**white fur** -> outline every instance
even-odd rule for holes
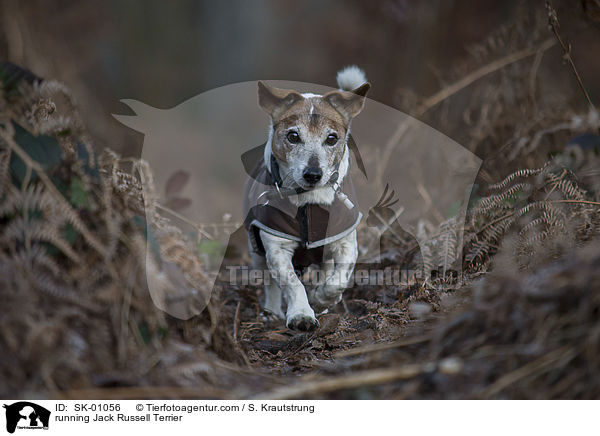
[[[312,290],[310,294],[310,301],[317,310],[323,310],[336,304],[341,300],[343,292],[347,286],[358,256],[358,248],[356,230],[342,238],[326,246],[324,257],[324,265],[325,279],[324,283]]]
[[[272,281],[265,286],[266,299],[264,308],[274,315],[283,318],[282,301],[282,293],[287,305],[285,316],[287,327],[302,320],[310,320],[316,323],[315,313],[310,303],[304,286],[295,273],[292,261],[293,253],[299,246],[298,242],[279,237],[261,230],[260,237],[266,252],[266,258],[251,251],[253,268],[263,270],[266,264],[271,274]],[[358,254],[356,230],[325,247],[324,256],[324,267],[325,281],[310,291],[311,303],[319,310],[323,310],[339,302],[351,276]]]
[[[299,206],[309,203],[324,204],[328,205],[332,203],[334,199],[334,191],[328,184],[335,170],[335,167],[327,165],[328,159],[327,152],[322,144],[329,131],[322,131],[320,137],[314,138],[309,142],[306,142],[300,149],[296,150],[297,156],[288,164],[279,161],[279,172],[283,182],[283,187],[287,188],[304,187],[302,174],[308,162],[311,157],[317,157],[319,165],[323,172],[323,176],[318,185],[307,192],[296,196],[291,196],[290,200],[294,205]],[[341,184],[348,171],[350,159],[349,148],[345,145],[344,153],[338,169],[338,177],[337,182]],[[269,131],[269,137],[265,146],[264,157],[264,163],[268,170],[271,171],[272,139],[273,131],[272,127]],[[300,131],[301,136],[306,138],[309,136],[306,127],[302,125],[290,127]],[[348,132],[345,139],[347,144]]]
[[[286,318],[282,310],[282,292],[278,284],[273,280],[269,281],[265,281],[264,285],[265,295],[265,301],[264,306],[265,310],[277,317],[282,319]],[[255,270],[264,271],[267,269],[267,265],[265,256],[261,255],[253,250],[252,244],[249,239],[248,245],[253,267]]]
[[[290,196],[289,199],[291,203],[298,207],[307,204],[321,204],[328,205],[332,204],[335,198],[335,192],[331,186],[323,186],[298,195]],[[347,145],[338,170],[338,177],[337,181],[340,185],[348,172],[350,160],[350,154]],[[270,164],[271,161],[272,147],[271,143],[272,139],[272,129],[270,129],[269,137],[265,146],[264,155],[264,162],[269,171],[271,171]],[[304,167],[290,168],[280,163],[280,173],[283,179],[289,171],[301,171]],[[333,169],[329,169],[329,171],[325,171],[329,178],[324,181],[327,182],[331,176]]]
[[[265,165],[269,172],[271,172],[271,167],[270,163],[271,163],[272,148],[273,128],[273,124],[271,120],[270,122],[268,135],[268,139],[266,143],[263,156]]]
[[[328,205],[332,204],[335,198],[335,192],[331,186],[320,187],[298,195],[289,197],[291,203],[298,207],[299,207],[305,204],[321,204]],[[348,171],[350,157],[347,145],[338,171],[339,174],[337,182],[341,184]]]
[[[286,323],[289,327],[293,322],[297,322],[303,319],[311,320],[316,323],[315,315],[313,310],[310,306],[306,292],[303,285],[295,273],[292,261],[293,253],[299,246],[298,242],[272,235],[261,230],[260,237],[266,252],[266,263],[277,288],[283,291],[283,295],[287,304],[286,316]],[[268,310],[275,314],[282,314],[280,296],[278,303],[274,293],[277,289],[265,289],[267,296]]]
[[[351,91],[357,88],[366,82],[367,82],[366,76],[363,70],[362,71],[358,66],[354,65],[346,67],[337,73],[337,84],[341,90]]]
[[[254,253],[250,244],[250,252],[254,269],[264,270],[267,266],[273,280],[265,285],[265,309],[275,316],[286,319],[287,327],[306,319],[316,324],[315,313],[309,302],[307,291],[294,272],[292,261],[293,254],[299,246],[298,242],[276,236],[261,230],[260,237],[266,252],[265,256]],[[316,309],[323,310],[339,302],[348,283],[348,279],[353,270],[358,254],[356,230],[346,236],[330,244],[325,247],[323,267],[326,279],[322,285],[310,290],[310,301]],[[314,204],[331,204],[336,194],[331,186],[324,186],[299,195],[289,197],[291,202],[297,206],[309,203]],[[338,181],[341,183],[348,173],[350,160],[349,148],[346,146],[342,160],[340,164]],[[271,137],[265,148],[265,164],[270,164],[271,148]],[[287,305],[285,316],[282,309],[282,295]],[[282,165],[279,170],[289,171]]]
[[[298,242],[273,235],[261,230],[260,237],[266,252],[265,256],[255,253],[249,245],[254,269],[263,269],[267,266],[273,280],[265,285],[265,309],[274,315],[285,319],[288,327],[307,323],[317,325],[316,317],[303,284],[295,274],[292,259],[294,252],[301,246]],[[324,263],[325,281],[315,288],[310,290],[310,301],[316,309],[322,310],[340,301],[354,267],[358,254],[356,229],[344,237],[326,246],[324,250]],[[335,193],[332,187],[327,185],[335,169],[327,166],[328,157],[322,144],[329,131],[324,131],[317,135],[310,136],[303,125],[295,127],[303,138],[310,138],[295,157],[292,167],[280,163],[279,171],[286,187],[302,186],[302,173],[311,156],[317,157],[319,165],[323,171],[321,185],[304,193],[289,197],[290,201],[298,207],[307,204],[332,204],[335,198]],[[343,90],[353,90],[366,82],[365,73],[356,66],[349,66],[340,71],[337,76],[338,87]],[[341,184],[349,171],[350,153],[346,144],[340,165],[337,182]],[[271,164],[273,132],[272,121],[269,127],[269,134],[264,153],[264,163],[271,172]],[[323,96],[304,92],[303,97],[309,99]],[[285,317],[282,308],[282,295],[287,305]],[[344,142],[347,143],[350,132],[349,124]],[[311,105],[310,114],[312,115],[315,106]]]

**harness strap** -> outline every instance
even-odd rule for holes
[[[270,166],[270,171],[268,167],[267,169],[275,186],[275,190],[268,190],[261,193],[257,200],[265,199],[261,206],[266,206],[269,202],[269,200],[278,196],[282,199],[289,196],[301,194],[310,191],[301,187],[295,188],[282,188],[282,181],[279,169],[279,165],[275,157],[271,153]],[[327,184],[332,187],[337,198],[344,204],[347,209],[353,209],[354,205],[347,195],[342,192],[340,184],[338,182],[340,161],[336,165],[335,169]]]
[[[271,152],[270,163],[270,171],[269,171],[274,182],[274,184],[280,187],[282,186],[282,180],[280,175],[279,166],[279,165],[274,155]]]

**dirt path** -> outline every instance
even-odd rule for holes
[[[470,288],[462,288],[437,295],[418,284],[409,288],[391,287],[356,287],[346,290],[343,301],[326,314],[319,316],[320,328],[314,332],[302,333],[288,330],[282,320],[270,320],[263,315],[259,305],[260,291],[252,288],[225,291],[226,296],[221,316],[231,324],[232,338],[243,361],[252,369],[280,376],[302,376],[309,377],[336,369],[344,364],[345,358],[405,344],[420,343],[425,333],[433,328],[437,320],[452,312],[470,297]]]

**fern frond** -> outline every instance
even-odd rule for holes
[[[3,233],[3,238],[29,244],[34,241],[50,243],[57,248],[70,259],[76,263],[80,263],[81,259],[74,251],[68,241],[66,241],[57,229],[45,222],[21,216],[15,216],[5,227]]]
[[[578,186],[569,180],[564,178],[554,185],[556,189],[564,195],[565,199],[574,200],[584,200],[586,197],[586,192]]]
[[[495,184],[489,185],[489,190],[499,190],[505,188],[517,178],[523,178],[532,176],[540,174],[547,171],[549,165],[547,164],[542,167],[537,169],[523,169],[516,171],[508,176],[500,182]]]
[[[477,262],[483,262],[488,255],[491,247],[488,243],[484,241],[476,242],[471,246],[469,251],[465,257],[466,262],[473,264]]]
[[[450,270],[453,264],[456,260],[458,241],[456,220],[452,219],[441,224],[440,227],[441,233],[440,238],[442,247],[441,258],[438,264],[442,267],[443,275],[445,275],[448,270]]]
[[[43,246],[39,244],[34,243],[29,251],[29,256],[33,264],[42,266],[52,273],[56,277],[60,277],[61,273],[61,268],[55,260],[55,259],[48,254],[48,250]]]
[[[474,209],[475,213],[484,214],[496,207],[502,206],[509,207],[509,205],[502,205],[513,198],[520,193],[532,190],[532,184],[523,182],[525,183],[519,183],[512,186],[508,189],[501,193],[482,198],[477,204]]]
[[[519,218],[535,210],[543,210],[547,208],[551,207],[551,202],[544,200],[539,200],[541,201],[536,201],[528,204],[514,211],[514,218]]]
[[[504,234],[507,228],[505,224],[500,222],[485,228],[481,234],[481,239],[485,241],[495,242],[499,241]]]
[[[542,224],[547,224],[547,220],[542,217],[538,217],[527,224],[519,231],[519,235],[522,236],[526,234],[528,232],[532,230],[536,227]]]
[[[519,249],[524,250],[530,249],[544,240],[549,236],[549,231],[542,231],[536,233],[530,237],[525,239],[521,238],[518,243]]]
[[[50,295],[51,296],[57,298],[72,300],[76,300],[77,298],[75,293],[71,286],[66,285],[63,281],[58,280],[46,272],[37,270],[34,269],[31,277],[30,278],[32,285],[40,291]]]

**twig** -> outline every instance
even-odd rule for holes
[[[198,233],[210,240],[214,238],[203,230],[203,225],[195,222],[187,218],[183,215],[177,212],[172,209],[160,204],[156,201],[155,207],[169,214],[194,228]],[[144,175],[143,170],[140,166],[140,160],[135,158],[119,158],[119,163],[127,162],[128,163],[132,163],[138,170],[139,175],[142,180],[142,184],[144,184]]]
[[[585,200],[552,200],[554,201],[550,201],[550,203],[581,203],[586,204],[599,205],[600,207],[600,202],[589,201]]]
[[[127,347],[129,327],[129,323],[133,292],[134,290],[131,281],[132,276],[130,275],[127,280],[127,282],[124,286],[124,292],[120,315],[121,320],[120,331],[118,338],[117,354],[118,360],[121,365],[124,365],[127,360],[127,355],[128,347]]]
[[[285,357],[286,360],[296,355],[305,348],[308,344],[312,343],[313,340],[316,336],[317,338],[318,330],[316,330],[312,333],[306,335],[303,342],[296,348],[289,353]]]
[[[275,400],[296,398],[344,389],[350,389],[365,386],[382,384],[404,379],[410,379],[422,373],[427,365],[422,365],[411,364],[395,368],[360,371],[350,375],[323,379],[302,383],[302,382],[289,386],[278,388],[271,391],[256,395],[255,399]]]
[[[545,51],[552,47],[556,43],[553,38],[549,38],[541,43],[539,47],[535,48],[527,48],[498,59],[476,70],[424,100],[422,104],[406,119],[400,124],[385,146],[381,154],[381,158],[378,164],[376,180],[381,181],[383,173],[394,149],[408,129],[414,122],[416,118],[421,116],[441,102],[485,76],[501,69],[508,65]]]
[[[74,221],[75,227],[89,244],[105,259],[108,257],[107,250],[98,239],[94,236],[80,219],[77,213],[56,187],[40,165],[32,159],[14,140],[12,136],[13,134],[11,125],[7,124],[5,129],[0,129],[0,135],[12,150],[22,159],[25,164],[33,169],[37,173],[41,180],[48,190],[65,209],[73,212],[68,216]]]
[[[537,75],[544,53],[545,52],[541,50],[537,52],[535,57],[530,71],[529,78],[529,84],[530,96],[531,100],[535,107],[537,107],[536,99],[535,84],[536,79]]]
[[[233,325],[233,339],[236,344],[238,343],[238,330],[239,320],[241,305],[241,300],[239,300],[237,304]]]
[[[238,328],[241,306],[241,300],[238,300],[235,313],[233,324],[233,336],[228,332],[230,331],[225,331],[225,335],[229,340],[232,344],[234,348],[240,355],[249,369],[252,369],[252,365],[248,357],[240,345],[238,338]],[[223,302],[223,307],[225,302]]]
[[[441,224],[445,219],[443,216],[435,206],[431,197],[426,189],[422,183],[418,181],[417,186],[417,190],[424,200],[429,211],[429,208]]]
[[[562,180],[565,175],[567,174],[567,170],[565,169],[564,169],[561,174],[556,180],[551,189],[544,198],[544,200],[545,202],[556,189]]]
[[[566,346],[551,352],[501,377],[489,387],[482,392],[481,398],[489,398],[500,392],[511,385],[526,377],[536,374],[542,373],[547,370],[552,369],[547,367],[560,359],[564,359],[566,364],[577,355],[577,351],[570,347]]]
[[[489,227],[496,223],[512,216],[516,212],[510,212],[506,214],[496,219],[495,219],[488,223],[479,230],[477,232],[478,236],[484,230]]]
[[[232,345],[242,358],[248,369],[252,369],[252,364],[249,359],[248,357],[240,345],[239,342],[235,341],[231,334],[230,335],[229,331],[225,331],[225,335]]]
[[[171,398],[175,399],[190,398],[210,398],[225,399],[230,397],[226,391],[213,388],[202,389],[198,388],[178,387],[129,387],[107,388],[80,389],[61,391],[55,391],[50,393],[50,398],[54,398],[62,400],[75,399],[79,399],[96,400],[103,399],[107,400],[118,399],[124,400],[149,398]]]
[[[575,76],[579,86],[585,97],[589,105],[593,109],[595,109],[590,97],[584,86],[581,78],[577,70],[571,55],[571,45],[567,46],[563,41],[558,31],[559,27],[560,27],[556,11],[552,6],[551,1],[547,0],[546,3],[546,9],[548,10],[549,20],[549,25],[563,51],[563,57],[569,64]]]
[[[372,344],[341,351],[334,355],[335,358],[340,358],[381,351],[423,343],[431,340],[431,337],[427,335],[417,336],[390,342]]]
[[[191,226],[201,234],[207,238],[207,239],[212,240],[213,238],[201,228],[201,225],[196,223],[175,211],[162,205],[157,203],[155,207],[163,211],[168,213],[182,221]]]
[[[373,207],[368,213],[376,217],[385,227],[382,233],[388,230],[394,237],[398,243],[402,244],[402,239],[396,230],[391,227],[392,223],[404,212],[404,208],[402,208],[397,212],[394,215],[388,223]]]
[[[416,116],[420,116],[444,100],[460,91],[481,78],[489,74],[499,70],[510,64],[547,50],[555,44],[552,39],[547,39],[536,48],[527,48],[511,54],[490,63],[478,69],[452,84],[441,90],[432,96],[424,100],[416,112]]]
[[[211,363],[216,366],[224,369],[242,374],[250,375],[253,377],[258,377],[280,384],[285,383],[280,376],[262,372],[255,370],[252,368],[246,368],[239,366],[235,364],[220,360],[217,360]]]

